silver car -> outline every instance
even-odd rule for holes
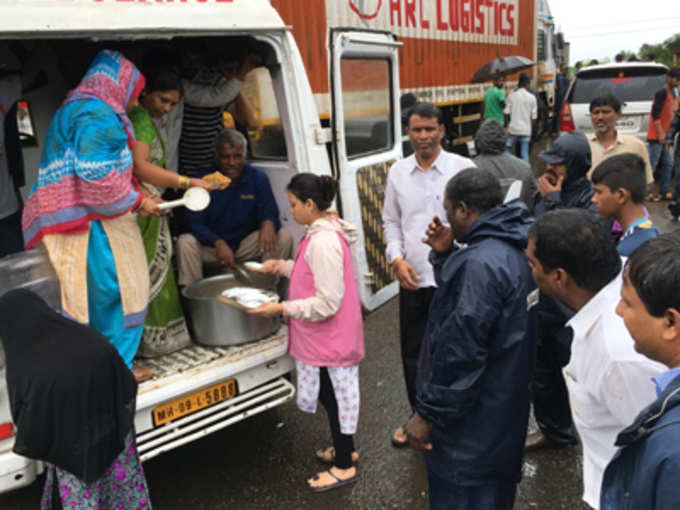
[[[591,120],[589,106],[592,99],[606,92],[614,94],[622,103],[622,114],[617,123],[617,131],[622,134],[633,135],[643,140],[646,138],[653,97],[658,90],[664,87],[668,67],[660,63],[644,62],[629,62],[591,66],[581,69],[572,80],[560,113],[560,131],[580,130],[586,133],[594,132]]]

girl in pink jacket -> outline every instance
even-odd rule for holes
[[[317,398],[327,411],[334,446],[317,450],[316,457],[320,460],[329,463],[331,467],[306,481],[313,491],[324,491],[356,481],[358,472],[354,463],[359,459],[353,443],[359,412],[359,376],[358,363],[364,356],[363,328],[360,302],[352,262],[350,246],[358,237],[356,227],[326,212],[336,194],[337,186],[332,178],[303,172],[293,177],[287,188],[291,214],[297,223],[306,226],[305,235],[299,243],[295,260],[269,260],[263,263],[262,272],[277,273],[290,279],[288,300],[281,303],[266,303],[250,313],[266,316],[281,314],[289,320],[289,353],[296,361],[298,385],[297,402],[299,408],[306,412],[315,413]]]

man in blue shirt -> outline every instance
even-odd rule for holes
[[[247,142],[240,132],[226,129],[218,137],[216,143],[215,163],[210,167],[201,171],[198,178],[219,171],[232,181],[225,189],[211,191],[211,203],[204,211],[188,212],[188,225],[190,233],[179,236],[177,245],[178,271],[178,285],[187,285],[203,277],[202,263],[217,263],[232,268],[236,262],[273,258],[282,259],[290,258],[292,239],[290,232],[280,226],[279,211],[266,174],[261,170],[245,162]]]
[[[677,255],[680,250],[680,236],[676,231],[650,240],[641,245],[629,258],[625,267],[621,298],[616,310],[633,338],[636,351],[667,366],[669,370],[654,377],[658,398],[640,413],[631,425],[621,431],[614,443],[620,448],[605,470],[601,491],[600,510],[612,510],[621,508],[656,510],[680,508],[680,491],[676,488],[680,477],[680,292],[680,260]]]

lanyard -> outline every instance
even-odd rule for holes
[[[635,227],[636,227],[644,223],[649,221],[649,220],[648,216],[645,216],[641,218],[632,223],[626,230],[622,238],[624,238],[630,235],[634,232]]]

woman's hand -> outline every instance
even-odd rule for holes
[[[219,185],[215,184],[212,184],[207,182],[202,179],[196,178],[190,178],[190,182],[192,187],[199,187],[204,189],[208,191],[212,191],[213,190],[218,189]]]
[[[257,272],[268,274],[273,274],[277,272],[280,265],[283,261],[278,259],[270,259],[263,262]]]
[[[148,197],[144,197],[135,211],[142,217],[155,216],[161,216],[162,212],[159,208],[158,204],[154,198]]]
[[[248,312],[249,314],[261,316],[266,317],[271,317],[283,314],[283,307],[281,303],[267,302],[253,309],[249,309]]]

